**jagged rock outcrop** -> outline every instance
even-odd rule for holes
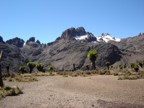
[[[26,41],[26,45],[27,44],[31,42],[35,42],[35,37],[31,37]]]
[[[91,33],[87,32],[87,38],[84,40],[87,42],[97,42],[97,38]]]
[[[85,29],[82,27],[78,27],[76,30],[77,34],[75,35],[80,36],[87,34],[86,33]]]
[[[21,48],[21,46],[22,48],[24,44],[24,40],[17,37],[15,37],[15,38],[7,40],[6,43],[11,44],[9,45],[14,45]]]
[[[2,36],[0,36],[0,41],[1,43],[5,43],[3,40]]]
[[[29,43],[24,46],[21,50],[23,55],[25,55],[23,56],[29,60],[27,61],[38,61],[39,57],[40,59],[40,54],[41,54],[44,48],[43,45],[39,44],[40,43],[30,41]]]
[[[63,32],[61,37],[65,39],[72,39],[77,36],[87,35],[86,34],[86,32],[84,28],[82,27],[80,27],[76,29],[74,28],[70,28],[66,30]]]
[[[25,60],[26,60],[23,56],[21,52],[20,48],[14,45],[5,44],[0,42],[0,52],[2,49],[3,53],[3,58],[1,64],[2,62],[2,72],[6,72],[6,67],[9,66],[10,67],[10,71],[13,72],[19,72],[19,66],[24,65],[25,64]]]

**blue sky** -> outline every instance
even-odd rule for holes
[[[130,36],[134,36],[140,33],[140,32],[144,32],[144,0],[0,0],[0,34],[3,38],[5,40],[16,37],[19,37],[25,40],[29,39],[30,37],[34,36],[38,39],[43,43],[47,43],[55,40],[59,36],[60,36],[65,29],[72,27],[76,28],[82,26],[88,31],[93,33],[94,35],[98,36],[102,33],[109,33],[113,36],[120,38],[125,38]]]

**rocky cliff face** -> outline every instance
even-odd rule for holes
[[[47,44],[41,44],[40,41],[35,41],[35,37],[32,37],[28,40],[24,46],[23,45],[24,42],[21,42],[21,45],[17,44],[23,39],[14,39],[10,40],[5,43],[1,37],[0,40],[0,50],[3,50],[5,56],[2,63],[3,64],[3,68],[5,68],[5,66],[10,65],[10,69],[13,71],[17,72],[20,65],[26,65],[26,63],[30,61],[35,62],[44,63],[46,68],[49,64],[53,65],[56,69],[57,70],[73,70],[73,65],[75,64],[76,69],[86,69],[86,66],[91,64],[89,59],[87,57],[87,53],[92,49],[94,49],[98,51],[98,57],[96,61],[97,68],[98,67],[104,67],[106,66],[106,62],[109,61],[111,65],[112,64],[123,63],[129,63],[138,60],[143,59],[144,61],[144,47],[143,49],[144,43],[144,35],[142,34],[138,36],[121,40],[120,42],[112,41],[111,41],[107,43],[103,41],[104,42],[98,42],[97,37],[95,37],[92,33],[88,32],[87,33],[83,27],[78,27],[80,28],[71,28],[64,31],[60,37],[59,37],[53,42]]]
[[[14,45],[2,43],[0,41],[0,50],[4,51],[3,52],[3,56],[1,64],[2,64],[2,69],[5,73],[6,71],[6,67],[9,66],[12,73],[13,72],[20,72],[18,70],[19,66],[20,66],[26,63],[26,60],[23,56],[20,49],[16,46]]]
[[[3,40],[2,36],[0,36],[0,43],[5,43]]]
[[[16,38],[10,39],[5,42],[9,44],[11,45],[14,45],[20,48],[23,47],[24,43],[24,40],[17,37]]]

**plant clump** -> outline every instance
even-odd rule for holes
[[[21,94],[23,94],[22,90],[18,87],[16,86],[11,87],[7,86],[3,87],[0,87],[0,99],[1,99],[7,96],[15,96]]]
[[[41,72],[45,72],[44,65],[45,64],[39,63],[37,64],[36,65],[37,70]]]
[[[31,74],[33,70],[36,65],[34,62],[28,62],[27,64],[30,70],[30,72]]]
[[[52,71],[56,68],[54,66],[50,65],[49,64],[48,69],[50,71]]]
[[[26,67],[24,66],[20,66],[19,69],[19,71],[23,74],[27,72],[26,69]]]

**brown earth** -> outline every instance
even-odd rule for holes
[[[1,100],[0,101],[0,108],[144,108],[144,80],[140,79],[141,80],[117,80],[117,76],[111,76],[95,75],[97,76],[81,77],[67,77],[57,76],[37,77],[40,78],[38,82],[23,83],[13,82],[6,82],[5,80],[5,85],[13,86],[14,85],[18,86],[23,89],[24,94],[18,95],[20,96],[7,97]]]

